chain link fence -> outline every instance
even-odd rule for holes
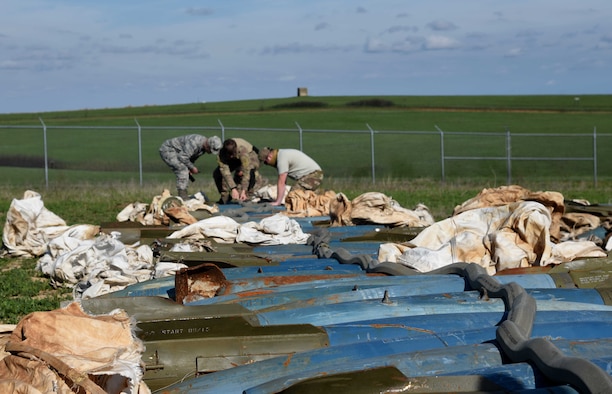
[[[425,177],[444,181],[460,178],[495,178],[496,183],[503,182],[510,183],[535,177],[559,177],[591,181],[597,186],[599,173],[607,174],[612,167],[612,151],[608,139],[612,134],[598,134],[596,128],[584,133],[559,134],[492,132],[446,131],[436,127],[436,131],[375,130],[366,123],[363,130],[342,130],[304,129],[298,123],[294,129],[225,127],[220,120],[218,127],[144,127],[136,120],[130,126],[48,126],[41,118],[40,125],[24,126],[0,125],[0,177],[11,179],[9,172],[19,169],[30,169],[30,176],[43,180],[47,186],[55,180],[81,179],[88,176],[94,179],[119,178],[137,180],[140,185],[159,179],[160,174],[168,175],[168,169],[159,157],[158,148],[165,139],[184,134],[197,133],[209,136],[217,134],[220,138],[243,137],[258,147],[291,148],[300,149],[318,161],[328,176],[339,178],[368,178],[375,184],[382,179],[408,179]],[[215,158],[205,154],[198,162],[199,167],[213,170],[216,166]]]

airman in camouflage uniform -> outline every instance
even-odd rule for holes
[[[277,187],[277,200],[271,205],[282,205],[286,187],[286,181],[288,177],[296,181],[291,190],[297,190],[301,189],[314,191],[320,186],[324,177],[324,174],[320,166],[309,156],[297,149],[276,149],[265,147],[259,151],[259,160],[266,164],[276,168],[278,172]]]
[[[194,163],[203,153],[218,154],[222,144],[220,138],[216,136],[208,138],[198,134],[190,134],[169,139],[163,142],[159,150],[160,155],[162,159],[173,171],[176,176],[176,185],[179,197],[186,199],[188,196],[187,190],[190,177],[194,174],[200,173]]]
[[[223,146],[218,156],[218,166],[213,172],[213,176],[216,185],[221,197],[218,203],[223,204],[227,203],[231,200],[244,201],[252,197],[255,191],[264,185],[267,181],[259,174],[259,168],[258,149],[247,141],[241,138],[232,138],[224,141]]]

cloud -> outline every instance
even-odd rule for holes
[[[606,50],[611,48],[612,46],[612,34],[608,34],[600,37],[598,42],[595,45],[595,49],[600,50]]]
[[[190,59],[200,58],[201,59],[210,58],[210,54],[205,52],[201,42],[197,41],[177,40],[172,41],[162,40],[158,40],[154,43],[143,43],[139,45],[116,44],[110,43],[100,43],[89,47],[98,55],[106,54],[116,56],[107,59],[112,59],[113,63],[118,64],[118,56],[122,56],[122,59],[132,60],[140,63],[143,59],[136,58],[143,55],[153,55],[159,63],[165,55],[166,59],[178,60],[175,58]]]
[[[504,13],[499,11],[495,12],[493,12],[493,14],[497,21],[505,21],[507,20]]]
[[[448,21],[441,20],[437,20],[429,23],[427,25],[431,30],[438,31],[447,31],[456,30],[457,26],[453,23]]]
[[[22,63],[12,60],[5,60],[0,62],[0,70],[21,70],[26,69]]]
[[[376,53],[397,52],[406,53],[415,52],[423,49],[425,41],[422,37],[414,36],[409,36],[404,39],[392,42],[388,42],[379,38],[368,38],[364,47],[364,52],[371,53]]]
[[[601,37],[601,41],[608,43],[612,43],[612,34],[608,34]]]
[[[517,48],[512,48],[504,54],[504,57],[516,57],[522,54],[522,49],[519,47],[515,47]]]
[[[397,40],[389,43],[379,38],[369,38],[366,42],[364,50],[366,52],[376,53],[389,52],[402,52],[407,53],[421,51],[444,50],[453,50],[460,47],[460,43],[456,40],[450,37],[439,35],[433,35],[428,37],[416,36],[408,36],[401,40]]]
[[[264,47],[264,49],[260,51],[260,55],[272,55],[295,54],[306,53],[310,54],[319,53],[342,52],[346,52],[356,49],[350,46],[328,45],[321,45],[303,44],[296,42],[286,44],[280,44]]]
[[[328,29],[330,26],[329,24],[325,22],[321,22],[316,25],[314,30],[316,31]]]
[[[395,42],[392,46],[392,50],[396,52],[414,52],[423,49],[425,45],[425,41],[422,37],[416,36],[410,36],[399,42]]]
[[[430,50],[436,50],[455,49],[459,47],[459,43],[454,39],[446,36],[438,35],[434,35],[427,37],[423,46],[423,49]]]
[[[540,36],[542,36],[542,33],[538,31],[534,30],[521,30],[523,31],[519,31],[516,35],[517,38],[524,38],[531,39]]]
[[[277,78],[278,81],[285,82],[293,81],[297,79],[295,75],[285,75]]]
[[[357,7],[356,12],[359,13],[367,13],[367,10],[363,7]]]
[[[390,33],[409,32],[414,33],[418,31],[418,27],[414,26],[400,25],[390,26],[386,31],[386,32]]]
[[[208,8],[195,8],[191,7],[193,8],[188,8],[185,12],[186,14],[194,16],[206,16],[211,15],[215,12],[212,9]]]
[[[19,70],[41,72],[72,69],[80,61],[77,57],[65,51],[51,51],[47,48],[43,47],[29,48],[29,51],[17,55],[10,59],[3,60],[0,64],[0,69],[7,70]]]
[[[374,38],[369,38],[366,42],[365,46],[364,47],[364,51],[368,53],[380,53],[385,52],[389,50],[389,46],[382,40]]]

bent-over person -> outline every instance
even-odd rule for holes
[[[228,204],[231,200],[244,201],[252,197],[257,189],[264,185],[264,179],[259,172],[259,168],[258,149],[247,141],[241,138],[231,138],[225,140],[218,156],[218,166],[213,172],[213,178],[217,188],[221,196],[218,204]]]
[[[263,147],[259,153],[259,159],[266,164],[276,168],[278,172],[277,187],[277,199],[271,205],[282,205],[286,187],[287,178],[295,179],[295,184],[291,188],[297,190],[301,189],[314,191],[321,185],[324,175],[322,170],[318,163],[310,157],[301,151],[296,149],[278,149],[267,147]]]
[[[176,184],[178,196],[184,199],[188,199],[188,183],[191,175],[200,173],[199,169],[195,166],[195,162],[203,153],[218,154],[222,146],[221,139],[217,136],[213,136],[209,138],[198,134],[190,134],[169,139],[163,142],[159,149],[159,152],[162,159],[172,170],[176,177]]]

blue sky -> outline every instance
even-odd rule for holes
[[[612,0],[516,0],[512,1],[456,0],[228,0],[222,1],[118,0],[4,0],[0,17],[0,113],[50,111],[288,97],[296,96],[297,87],[307,87],[311,96],[372,95],[612,94]]]

